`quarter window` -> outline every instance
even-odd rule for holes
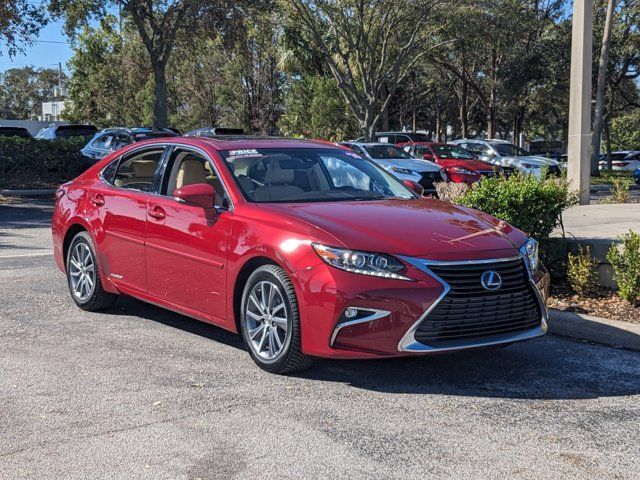
[[[118,167],[114,177],[113,184],[119,187],[147,192],[153,191],[154,176],[163,154],[165,148],[157,148],[142,152],[138,152],[122,159]]]

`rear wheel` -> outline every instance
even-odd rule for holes
[[[284,374],[300,370],[307,367],[311,362],[310,358],[302,353],[300,322],[297,301],[292,283],[284,270],[276,265],[264,265],[255,270],[249,278],[245,286],[241,306],[241,331],[244,342],[253,360],[263,369],[271,373]]]
[[[104,290],[101,283],[98,263],[93,242],[89,234],[83,231],[78,233],[73,239],[67,253],[66,267],[69,288],[72,298],[79,307],[88,311],[94,311],[108,308],[114,304],[118,296]]]

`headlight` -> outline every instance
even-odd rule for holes
[[[533,274],[537,269],[539,264],[538,243],[535,239],[529,239],[521,249],[522,255],[526,257],[530,271]]]
[[[391,170],[394,172],[402,174],[409,175],[415,174],[416,173],[412,170],[398,167],[391,167]]]
[[[466,175],[476,175],[476,172],[470,170],[465,168],[459,167],[451,167],[449,170],[454,173]]]
[[[405,266],[398,260],[390,255],[357,251],[339,248],[325,246],[314,242],[312,246],[317,254],[327,263],[332,266],[349,272],[380,277],[404,280],[411,280],[401,274],[405,271]]]
[[[449,181],[449,179],[447,175],[443,169],[440,169],[440,175],[443,181]]]
[[[538,165],[526,163],[522,163],[522,165],[524,168],[531,169],[537,169],[541,167]]]

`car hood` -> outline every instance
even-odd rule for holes
[[[499,160],[503,166],[520,166],[524,163],[535,165],[539,167],[549,166],[547,162],[542,160],[537,157],[529,156],[500,156]]]
[[[489,171],[498,167],[490,163],[476,160],[471,160],[451,159],[443,158],[438,160],[439,166],[446,168],[455,167],[459,167],[469,169],[475,171]]]
[[[372,161],[386,169],[393,167],[404,168],[413,170],[417,172],[433,172],[442,170],[439,166],[432,162],[426,160],[410,159],[373,159]]]
[[[286,218],[286,222],[296,219],[319,228],[336,239],[336,246],[344,246],[351,249],[445,260],[496,258],[518,254],[518,247],[525,243],[526,235],[508,224],[481,212],[433,199],[411,200],[358,201],[354,202],[328,202],[293,204],[261,204],[266,208]]]
[[[522,157],[524,158],[528,158],[536,160],[542,162],[546,165],[553,166],[559,166],[559,162],[558,161],[551,158],[544,157],[542,156],[531,156],[527,157]]]

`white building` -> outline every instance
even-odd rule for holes
[[[42,102],[42,114],[39,120],[48,122],[53,121],[60,121],[65,105],[65,100],[61,101]]]

